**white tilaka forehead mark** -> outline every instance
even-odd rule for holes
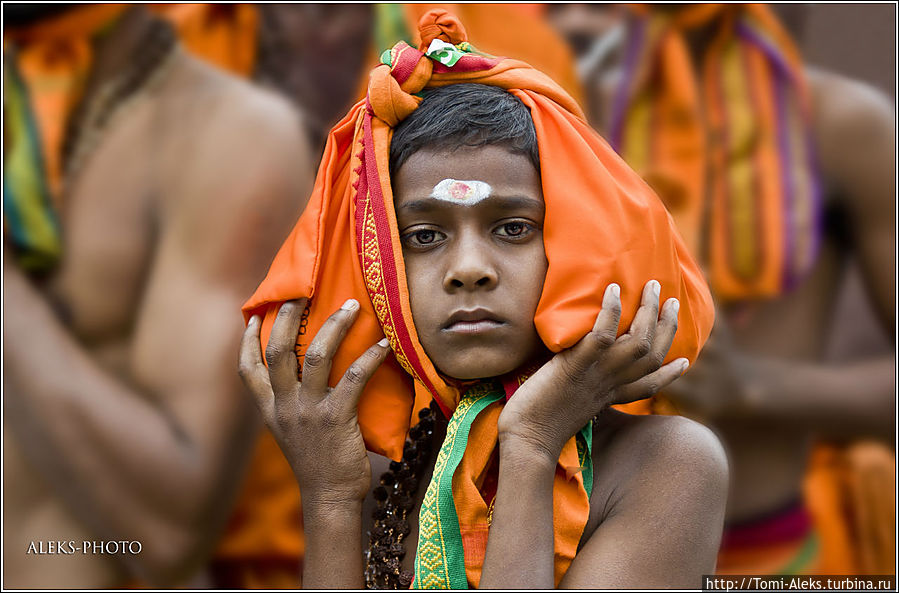
[[[473,205],[485,199],[490,196],[492,189],[490,185],[484,182],[476,180],[470,180],[462,181],[448,178],[441,181],[434,187],[430,195],[431,198],[442,200],[464,205]]]

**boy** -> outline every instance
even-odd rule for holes
[[[697,352],[711,325],[711,303],[699,272],[671,230],[671,220],[649,191],[575,115],[579,109],[562,90],[525,64],[471,53],[458,22],[439,10],[422,20],[423,53],[399,43],[372,76],[368,95],[332,133],[311,203],[244,312],[249,321],[241,351],[240,371],[295,472],[302,491],[307,544],[304,584],[311,587],[409,586],[413,573],[416,587],[510,587],[697,586],[701,574],[713,571],[725,497],[726,466],[712,433],[684,419],[628,417],[607,407],[645,397],[681,374]],[[372,485],[372,464],[365,448],[395,459],[369,496],[377,501],[363,569],[364,502]],[[633,284],[651,272],[659,274],[637,295]],[[630,331],[616,338],[621,317]],[[418,410],[420,421],[409,431],[410,417]],[[661,290],[673,295],[660,309]],[[407,522],[420,505],[418,525]],[[263,363],[259,336],[267,344]]]

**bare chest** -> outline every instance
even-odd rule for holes
[[[836,244],[825,239],[816,262],[805,278],[792,290],[775,299],[727,305],[721,312],[724,319],[730,326],[733,338],[742,350],[765,356],[775,356],[796,360],[819,360],[824,353],[832,325],[834,308],[843,276],[845,255]]]

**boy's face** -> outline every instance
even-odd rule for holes
[[[534,325],[534,315],[542,290],[547,267],[542,232],[545,209],[539,175],[526,155],[513,153],[498,145],[436,152],[424,150],[412,154],[393,177],[395,207],[403,251],[414,323],[425,352],[441,372],[456,379],[475,379],[503,375],[530,361],[544,349]]]

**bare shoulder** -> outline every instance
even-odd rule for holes
[[[166,149],[158,151],[163,187],[161,216],[181,237],[179,243],[204,269],[215,270],[218,276],[234,276],[236,267],[245,270],[248,277],[267,267],[276,250],[301,212],[309,196],[314,176],[311,153],[301,116],[287,100],[271,92],[212,67],[180,51],[178,62],[166,84],[160,106],[161,144]]]
[[[829,71],[808,66],[806,73],[812,96],[814,122],[816,126],[839,129],[845,132],[851,131],[860,124],[871,124],[877,122],[893,122],[895,118],[895,108],[889,98],[882,92],[870,84]]]
[[[827,181],[838,189],[846,190],[853,187],[859,178],[869,175],[868,167],[893,161],[893,154],[895,123],[895,107],[889,98],[873,86],[835,73],[808,67],[807,73],[812,99],[812,117],[814,138],[822,172]],[[855,192],[863,199],[871,192]]]
[[[179,52],[177,66],[166,86],[162,107],[162,117],[171,147],[169,168],[181,171],[176,177],[189,185],[179,189],[192,190],[191,185],[233,187],[234,182],[262,185],[284,182],[311,185],[312,167],[311,154],[301,113],[282,96],[208,65],[184,52]],[[235,199],[248,198],[247,192],[226,192]],[[187,191],[192,199],[211,193]],[[220,192],[216,192],[215,200],[223,198]]]
[[[728,476],[726,456],[717,437],[704,426],[682,417],[662,416],[632,416],[608,409],[601,415],[594,434],[594,489],[591,495],[591,511],[576,557],[561,584],[562,588],[661,588],[666,587],[696,588],[702,574],[711,574],[714,569],[723,526]]]
[[[728,471],[727,459],[720,441],[711,430],[695,421],[679,416],[631,415],[608,409],[599,417],[594,434],[594,460],[596,489],[591,499],[591,522],[599,523],[622,506],[644,497],[656,497],[660,492],[669,490],[679,498],[698,497],[703,504],[722,505],[726,498]]]
[[[193,105],[192,113],[201,112],[203,117],[189,124],[195,127],[205,123],[209,131],[254,132],[260,135],[270,136],[275,139],[289,139],[302,129],[301,113],[284,97],[259,85],[216,68],[182,51],[178,57],[179,67],[171,86],[176,103],[175,108]]]
[[[828,198],[839,200],[863,232],[858,238],[872,246],[880,242],[885,249],[892,243],[887,226],[892,227],[892,212],[895,196],[894,168],[896,163],[895,136],[896,125],[895,106],[891,100],[871,85],[823,70],[807,69],[812,97],[813,136],[821,175],[828,188]],[[883,241],[877,241],[871,231],[875,228],[883,228]]]

